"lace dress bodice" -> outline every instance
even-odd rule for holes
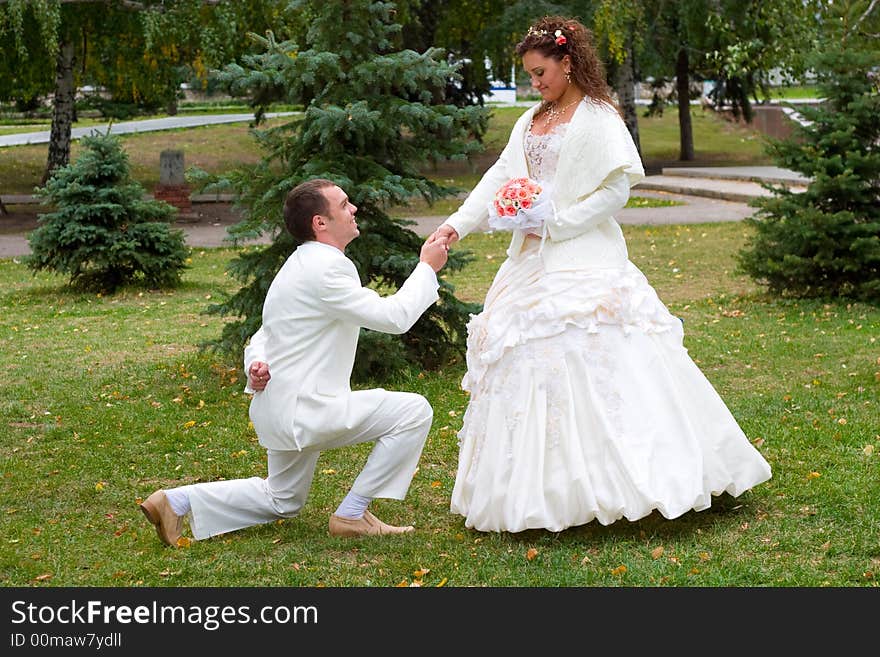
[[[553,179],[558,163],[559,154],[568,123],[558,125],[548,133],[543,135],[534,135],[530,130],[526,132],[524,147],[531,177],[539,182],[548,183]]]

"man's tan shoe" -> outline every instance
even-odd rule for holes
[[[183,517],[175,514],[163,490],[157,490],[140,504],[140,508],[148,520],[155,526],[159,538],[168,545],[176,547],[178,540],[182,535]]]
[[[330,516],[329,525],[329,533],[334,536],[351,537],[378,535],[405,534],[414,531],[414,526],[395,526],[389,525],[380,520],[369,511],[365,511],[363,518],[357,519],[345,518],[334,514]]]

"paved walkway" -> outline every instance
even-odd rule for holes
[[[80,128],[73,128],[71,132],[71,138],[76,139],[95,133],[106,134],[109,128],[111,134],[125,134],[186,128],[217,124],[246,122],[254,119],[254,113],[240,113],[236,114],[204,115],[187,115],[145,120],[103,124]],[[4,147],[44,143],[49,143],[50,130],[42,131],[4,135],[0,135],[0,148]],[[267,118],[291,115],[295,112],[266,113]]]
[[[794,191],[803,190],[810,181],[796,172],[773,166],[733,166],[729,167],[664,167],[660,175],[649,176],[636,186],[636,192],[647,190],[662,191],[686,195],[694,195],[745,203],[756,197],[768,196],[772,193],[761,184],[766,183],[788,187]]]

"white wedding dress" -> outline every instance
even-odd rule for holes
[[[709,508],[712,496],[725,492],[736,496],[771,477],[771,467],[749,441],[715,390],[691,359],[683,345],[682,322],[668,311],[639,269],[628,260],[624,268],[545,272],[539,255],[540,239],[528,238],[520,254],[503,262],[487,294],[483,311],[468,322],[467,371],[461,386],[471,394],[459,436],[459,461],[450,510],[465,517],[465,526],[482,531],[520,531],[537,527],[555,531],[597,520],[604,526],[622,518],[634,521],[658,510],[666,519]],[[552,180],[565,125],[545,136],[526,135],[526,153],[533,176],[543,183]]]

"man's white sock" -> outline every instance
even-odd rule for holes
[[[372,500],[372,498],[360,496],[350,491],[340,504],[335,513],[338,516],[353,519],[358,519],[362,518],[368,506]]]
[[[191,507],[188,493],[185,490],[186,486],[172,489],[167,489],[164,491],[170,505],[175,514],[179,516],[183,516],[189,513],[191,509]]]

